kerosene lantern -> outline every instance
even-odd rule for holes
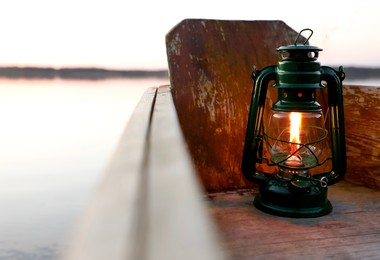
[[[316,60],[321,49],[315,46],[308,45],[308,41],[313,33],[311,29],[304,29],[298,35],[293,45],[279,47],[277,51],[279,55],[279,61],[277,65],[269,66],[259,70],[254,69],[252,75],[254,86],[248,120],[242,164],[243,175],[250,181],[259,184],[260,189],[254,200],[254,205],[259,209],[270,214],[289,217],[316,217],[325,215],[331,212],[332,207],[327,197],[327,186],[335,183],[342,179],[346,170],[346,156],[342,93],[342,81],[346,77],[341,66],[338,71],[330,67],[322,66]],[[271,87],[276,89],[277,95],[276,100],[266,96]],[[303,43],[299,44],[300,36],[303,31],[309,31],[310,35]]]

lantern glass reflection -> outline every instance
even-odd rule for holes
[[[325,141],[327,137],[327,131],[324,127],[324,120],[321,112],[281,112],[272,110],[268,124],[265,128],[264,135],[266,145],[270,155],[271,162],[281,167],[299,170],[304,170],[316,167],[319,163],[319,157],[324,148]]]

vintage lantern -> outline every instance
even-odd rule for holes
[[[335,183],[344,177],[346,166],[346,157],[342,93],[342,82],[345,76],[342,67],[337,71],[330,67],[322,66],[316,61],[321,48],[307,45],[308,41],[313,33],[311,29],[304,29],[299,33],[293,45],[278,47],[279,59],[277,66],[269,66],[259,71],[255,69],[252,74],[254,86],[248,120],[242,164],[243,175],[250,181],[259,184],[260,190],[253,203],[258,209],[271,214],[290,217],[316,217],[328,214],[333,209],[327,198],[327,186]],[[267,97],[271,87],[277,90],[277,101],[271,102],[271,97]],[[303,44],[298,44],[302,31],[309,31],[310,35]]]

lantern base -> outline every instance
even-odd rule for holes
[[[286,217],[301,218],[307,218],[323,216],[329,214],[332,210],[332,206],[327,197],[327,187],[322,187],[319,182],[306,181],[302,180],[303,183],[294,187],[294,180],[286,180],[274,177],[268,180],[260,186],[260,193],[254,198],[254,206],[264,212],[274,215]]]

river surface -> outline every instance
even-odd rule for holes
[[[112,155],[133,110],[147,88],[169,83],[167,79],[132,79],[87,81],[83,80],[0,80],[0,232],[0,259],[57,259],[61,250],[68,246],[67,238],[82,209],[97,186]]]

